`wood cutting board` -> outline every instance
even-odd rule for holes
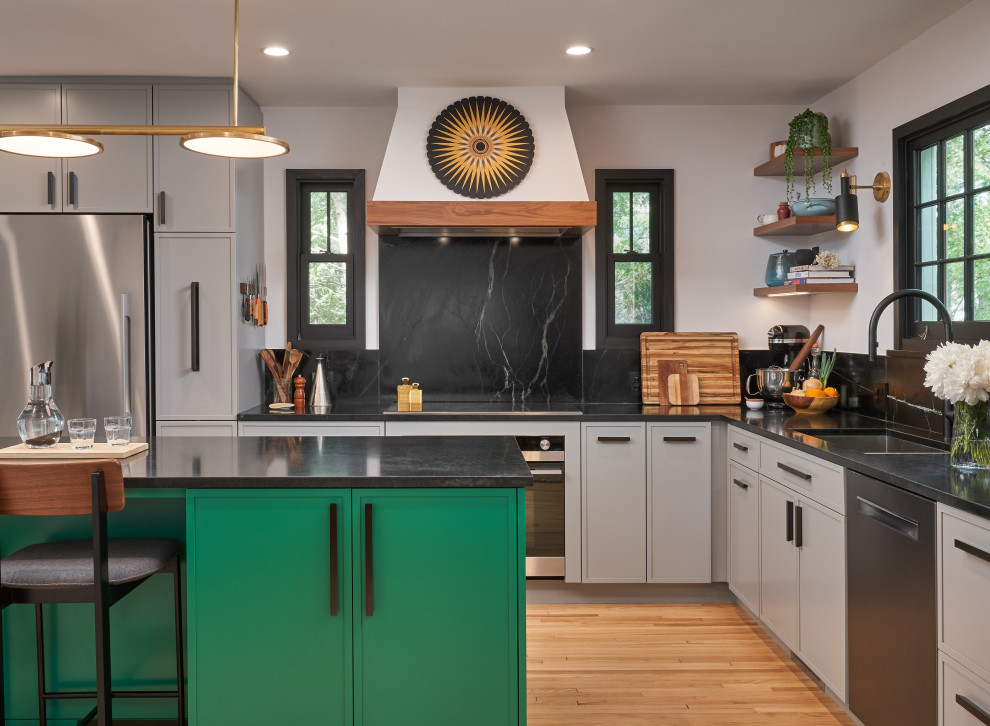
[[[28,448],[24,443],[0,449],[0,459],[72,459],[76,460],[85,459],[124,459],[147,450],[149,443],[135,442],[125,445],[111,447],[105,443],[95,443],[91,449],[72,449],[70,443],[62,442],[52,448],[44,449]]]
[[[697,375],[699,384],[699,404],[739,404],[741,400],[738,343],[738,333],[674,332],[647,332],[640,335],[641,363],[641,381],[642,403],[649,405],[666,405],[668,396],[660,394],[661,384],[666,394],[667,381],[659,382],[658,365],[660,361],[686,361],[689,373]]]

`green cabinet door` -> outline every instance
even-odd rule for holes
[[[190,722],[193,726],[296,724],[342,726],[352,723],[351,636],[350,492],[291,490],[274,491],[254,490],[206,491],[190,491],[187,499]],[[331,612],[331,575],[334,551],[331,518],[335,507],[338,604],[336,615]]]
[[[524,688],[523,597],[520,496],[516,490],[486,489],[377,490],[353,490],[352,509],[354,592],[354,723],[358,726],[503,726],[521,723],[520,691]]]

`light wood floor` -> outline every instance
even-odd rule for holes
[[[735,604],[599,605],[531,605],[527,607],[528,726],[688,726],[785,725],[790,726],[853,725],[822,690]]]

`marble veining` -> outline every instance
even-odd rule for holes
[[[404,375],[421,384],[427,399],[520,402],[578,400],[581,394],[581,339],[580,238],[524,238],[514,243],[505,238],[403,238],[386,236],[379,239],[381,393],[383,401],[394,394],[394,387]]]

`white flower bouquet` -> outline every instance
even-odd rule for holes
[[[965,470],[990,469],[990,371],[990,341],[983,340],[973,346],[956,343],[943,343],[927,356],[924,368],[926,375],[924,384],[931,389],[934,395],[953,404],[954,410],[951,462],[954,467]]]

